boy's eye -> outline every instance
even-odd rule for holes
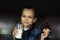
[[[32,16],[28,16],[22,15],[22,17],[23,17],[34,18]]]
[[[27,17],[23,15],[22,17]]]
[[[33,17],[29,16],[27,17],[31,18]]]

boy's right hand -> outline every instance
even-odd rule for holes
[[[18,31],[16,27],[15,27],[13,31],[13,36],[15,37],[18,33]]]

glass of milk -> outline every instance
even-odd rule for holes
[[[18,33],[15,37],[18,39],[22,39],[23,27],[23,25],[19,23],[18,25],[17,23],[17,27]]]

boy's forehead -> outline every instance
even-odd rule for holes
[[[35,18],[35,11],[32,9],[30,9],[24,8],[22,12],[22,14],[28,13],[29,14],[30,13],[32,17],[33,15]]]
[[[27,13],[28,12],[34,14],[34,11],[31,9],[24,9],[22,13]]]

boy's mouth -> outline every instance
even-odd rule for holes
[[[23,22],[27,24],[29,23],[27,22]]]

